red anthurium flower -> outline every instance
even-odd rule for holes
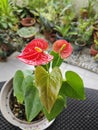
[[[71,44],[70,46],[70,42],[69,44],[66,40],[56,40],[58,41],[54,42],[53,47],[53,51],[60,54],[61,58],[64,59],[70,56],[72,52],[72,49],[73,51]]]
[[[35,66],[45,64],[49,62],[53,59],[53,56],[50,55],[45,53],[44,51],[48,49],[48,42],[43,39],[38,38],[33,40],[24,48],[24,49],[20,55],[18,57],[19,59],[27,64],[34,65]]]

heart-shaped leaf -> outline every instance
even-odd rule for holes
[[[63,93],[64,94],[67,96],[72,98],[84,100],[85,98],[84,86],[83,81],[80,76],[76,73],[72,71],[67,71],[66,74],[66,81],[64,81],[61,88],[63,90],[61,90]]]
[[[34,119],[42,109],[42,107],[39,97],[37,88],[34,86],[32,76],[27,76],[24,81],[23,83],[24,87],[24,96],[25,108],[27,120],[29,121],[29,122],[33,120],[31,119]]]
[[[22,103],[24,99],[23,92],[22,84],[24,79],[24,75],[22,71],[21,70],[17,70],[19,71],[16,71],[13,81],[13,84],[14,94],[17,98],[18,102]]]
[[[29,76],[33,76],[33,71],[30,69],[25,69],[27,70],[23,70],[24,76],[25,77],[31,75]]]
[[[53,69],[51,73],[47,72],[42,66],[38,66],[37,68],[36,66],[35,75],[36,87],[38,88],[40,96],[41,101],[44,106],[48,112],[49,114],[57,98],[59,91],[61,87],[62,81],[62,75],[60,69],[57,67]]]
[[[60,113],[60,111],[61,113],[64,108],[65,106],[66,108],[66,97],[62,97],[64,96],[59,95],[50,113],[48,113],[44,108],[43,111],[45,115],[49,121],[54,120],[52,119],[56,118],[56,115],[57,117]]]

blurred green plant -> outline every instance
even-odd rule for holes
[[[18,21],[18,20],[15,16],[13,12],[14,11],[10,4],[11,3],[7,0],[4,0],[0,1],[0,28],[7,29],[8,28],[12,28]]]
[[[77,33],[76,31],[78,38],[82,39],[85,43],[86,41],[86,44],[91,44],[91,42],[93,31],[93,25],[92,27],[93,23],[93,20],[91,18],[87,19],[85,19],[79,18],[78,20],[77,29],[76,28]]]
[[[94,38],[95,50],[98,50],[98,32],[95,32],[94,34]]]

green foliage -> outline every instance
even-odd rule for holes
[[[38,30],[34,27],[27,27],[29,28],[25,27],[23,27],[17,31],[17,33],[20,37],[24,38],[28,38],[34,36],[36,35],[34,34],[36,34]]]
[[[71,27],[69,23],[68,25],[64,24],[66,25],[62,25],[58,26],[60,25],[55,25],[55,29],[58,33],[59,32],[60,35],[64,38],[66,38],[68,36],[70,28]]]
[[[36,88],[33,83],[32,76],[27,76],[24,80],[23,85],[21,85],[25,87],[23,88],[24,96],[25,109],[27,117],[27,119],[29,122],[32,121],[33,117],[34,119],[42,109],[42,105],[41,105],[37,89]]]
[[[21,0],[23,1],[15,0],[12,1],[10,0],[12,2],[10,2],[15,12],[19,18],[23,18],[29,16],[27,15],[32,15],[33,14],[35,16],[39,16],[40,9],[44,7],[45,7],[46,4],[48,0],[43,0],[45,1],[41,0]]]
[[[8,55],[9,57],[10,53],[11,55],[13,51],[14,52],[15,51],[15,47],[11,44],[11,40],[8,38],[11,37],[7,34],[10,34],[2,31],[4,30],[0,30],[0,57],[2,57],[2,59],[6,59]]]
[[[35,10],[38,8],[38,9],[42,8],[46,6],[46,2],[47,4],[49,0],[43,0],[45,1],[41,0],[29,0],[28,3],[30,9]]]
[[[48,120],[50,121],[57,117],[62,111],[66,106],[66,97],[63,95],[59,94],[55,103],[50,113],[48,113],[44,107],[43,111],[45,114]]]
[[[82,40],[88,44],[92,43],[90,42],[92,37],[93,29],[93,25],[92,27],[93,21],[92,19],[83,19],[79,18],[78,20],[77,31],[76,29],[78,38],[82,39]]]
[[[23,87],[22,85],[24,77],[24,75],[22,71],[18,70],[15,74],[13,82],[14,90],[14,95],[16,96],[19,103],[23,103],[24,99],[23,90],[22,86]]]
[[[65,75],[66,79],[66,81],[63,81],[63,83],[61,89],[62,93],[71,98],[73,98],[83,100],[85,99],[84,87],[83,82],[80,76],[76,73],[71,71],[67,71]]]
[[[94,6],[95,8],[96,2],[98,2],[97,0],[93,0],[92,2],[92,0],[88,0],[88,7],[87,8],[89,17],[94,17],[95,13]]]
[[[50,72],[46,71],[42,66],[38,66],[37,68],[36,66],[35,73],[33,74],[32,75],[32,71],[25,71],[25,72],[18,70],[15,75],[13,80],[14,94],[17,98],[17,100],[21,103],[23,102],[25,106],[26,115],[27,119],[29,122],[36,117],[39,112],[42,111],[43,111],[48,120],[50,121],[56,117],[66,106],[66,97],[68,97],[83,100],[85,99],[85,94],[84,89],[83,82],[80,76],[74,72],[70,71],[68,71],[65,73],[65,77],[64,81],[60,70],[58,67],[54,67],[54,69]]]
[[[72,34],[72,26],[73,28],[72,22],[75,16],[75,14],[73,10],[72,5],[70,1],[70,0],[69,1],[65,0],[59,3],[60,5],[59,6],[57,1],[57,3],[58,7],[55,7],[55,10],[58,12],[57,17],[54,28],[62,37],[66,39],[67,38],[71,36]],[[62,2],[64,4],[61,5]]]
[[[40,9],[40,15],[45,18],[47,18],[47,20],[51,22],[55,22],[55,19],[57,16],[56,10],[55,10],[53,1],[49,1],[46,5],[45,7]]]
[[[24,103],[25,105],[25,111],[27,119],[29,122],[36,117],[41,110],[42,108],[42,104],[41,106],[40,100],[38,94],[38,92],[35,86],[33,81],[33,77],[31,73],[31,71],[27,71],[25,72],[24,70],[24,72],[20,70],[19,70],[17,71],[16,71],[13,81],[14,94],[16,97],[19,103]]]
[[[12,28],[17,22],[18,21],[13,12],[13,10],[8,0],[3,0],[1,1],[0,2],[0,27],[4,29],[8,28]]]
[[[66,98],[68,97],[81,100],[84,100],[85,98],[84,86],[83,81],[79,75],[72,71],[67,71],[66,73],[64,69],[65,77],[62,76],[62,73],[59,67],[60,67],[63,61],[63,60],[60,56],[59,52],[57,53],[56,54],[53,50],[49,54],[53,56],[53,60],[47,64],[36,66],[33,74],[32,71],[28,71],[24,72],[19,70],[16,73],[13,80],[14,94],[19,102],[24,104],[25,108],[25,111],[28,122],[32,121],[37,115],[40,111],[42,111],[47,119],[50,121],[57,117],[60,112],[67,106]],[[54,25],[50,23],[54,22],[55,24],[54,20],[60,16],[60,21],[57,21],[56,29],[61,33],[63,37],[70,36],[68,35],[76,34],[76,32],[71,32],[72,27],[73,27],[71,23],[74,17],[74,14],[71,9],[72,6],[69,0],[65,0],[57,1],[53,0],[51,1],[47,0],[43,1],[39,0],[29,0],[27,4],[30,7],[26,7],[36,16],[40,16],[40,23],[42,24],[43,28],[48,30],[49,32]],[[22,38],[25,34],[26,36],[29,34],[26,30],[22,30]],[[84,27],[88,26],[88,24],[83,25],[81,24],[82,31],[84,31]],[[20,29],[17,34],[21,34]],[[34,30],[35,34],[36,30]],[[60,10],[60,11],[57,10],[61,9]]]
[[[40,66],[36,68],[35,73],[35,79],[36,85],[39,91],[40,95],[40,96],[42,103],[45,107],[48,112],[49,114],[57,98],[62,82],[62,77],[61,72],[59,68],[54,68],[51,73],[47,73],[47,71]]]
[[[98,32],[95,32],[94,37],[94,39],[95,49],[98,50]]]
[[[53,23],[48,20],[47,17],[43,17],[41,13],[39,17],[40,20],[41,30],[45,30],[46,31],[51,32],[53,28]]]
[[[55,51],[51,51],[51,55],[55,56],[54,57],[54,59],[52,63],[52,68],[56,67],[57,65],[59,67],[61,65],[63,61],[63,58],[62,60],[59,54],[54,52]]]

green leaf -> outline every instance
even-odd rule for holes
[[[66,108],[66,97],[64,97],[60,95],[59,95],[50,113],[48,113],[45,109],[44,107],[43,110],[43,111],[48,120],[50,121],[57,117],[62,111],[64,108],[65,106]]]
[[[2,24],[1,22],[1,26],[5,29],[7,29],[8,26],[7,23],[3,22]]]
[[[51,73],[48,73],[42,66],[38,66],[37,68],[36,66],[35,75],[35,79],[36,85],[39,91],[41,101],[44,106],[48,112],[49,114],[57,98],[62,82],[62,75],[60,69],[57,67],[53,69]]]
[[[52,68],[56,67],[57,65],[58,67],[62,64],[63,60],[63,58],[62,60],[58,53],[56,53],[53,51],[52,50],[51,55],[55,56],[54,57],[52,63]]]
[[[50,61],[48,64],[42,65],[41,65],[47,72],[49,70],[50,66]]]
[[[23,70],[24,75],[25,77],[28,76],[33,76],[33,71],[30,69],[26,69],[28,70]]]
[[[35,118],[42,109],[42,106],[39,98],[38,91],[34,85],[33,83],[33,79],[32,76],[27,76],[24,81],[23,83],[24,89],[24,96],[25,108],[27,120],[30,122],[31,121]]]
[[[17,71],[16,72],[13,80],[13,84],[14,94],[16,97],[18,101],[18,102],[22,103],[24,99],[23,93],[22,84],[24,79],[24,75],[22,71],[21,70],[19,70]]]
[[[83,81],[80,76],[76,73],[71,71],[67,71],[66,74],[66,81],[64,81],[61,88],[63,90],[61,90],[63,94],[64,94],[69,97],[72,98],[83,100],[85,99],[85,97],[84,86]]]

